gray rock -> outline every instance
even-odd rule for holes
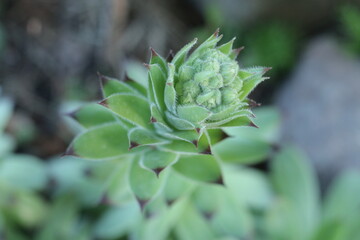
[[[280,91],[276,102],[283,114],[283,141],[288,142],[293,142],[301,147],[314,163],[325,185],[331,178],[342,169],[352,167],[360,168],[360,61],[347,55],[334,38],[327,36],[316,39],[310,43],[304,53],[296,70]]]

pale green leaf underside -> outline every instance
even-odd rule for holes
[[[92,128],[78,136],[73,142],[71,147],[73,150],[75,155],[87,159],[99,159],[97,160],[112,158],[128,153],[128,148],[127,131],[120,125],[116,123],[111,123],[98,126],[99,127]]]
[[[172,166],[178,172],[185,176],[198,181],[213,183],[217,182],[221,180],[221,172],[220,167],[214,156],[210,155],[182,155],[179,159],[177,163]]]
[[[150,108],[148,103],[146,99],[134,95],[122,94],[115,94],[106,99],[105,102],[106,106],[115,113],[119,115],[123,119],[127,120],[131,123],[141,126],[145,128],[150,128],[150,123],[149,125],[151,115],[150,112]]]

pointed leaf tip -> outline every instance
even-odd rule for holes
[[[150,65],[146,63],[143,63],[144,66],[148,69],[150,69]]]
[[[107,108],[108,108],[108,106],[107,99],[105,99],[99,102],[98,103],[98,104],[103,106]]]
[[[76,114],[77,110],[74,111],[65,113],[64,115],[71,118],[76,120],[77,119]]]
[[[150,121],[152,123],[158,122],[157,121],[157,119],[155,117],[151,116]]]
[[[167,57],[166,56],[166,61],[169,62],[171,62],[173,60],[174,56],[173,50],[170,50]]]
[[[264,74],[272,69],[272,67],[265,67],[262,74]]]
[[[248,126],[251,127],[259,128],[255,123],[251,121]]]
[[[196,146],[194,147],[198,148],[198,140],[193,140],[192,143]]]
[[[145,207],[146,207],[147,203],[148,205],[149,200],[143,199],[139,199],[141,198],[136,197],[136,199],[139,205],[141,211],[143,212]]]
[[[213,35],[214,37],[218,37],[219,36],[220,28],[217,28],[214,33]]]
[[[209,146],[202,152],[200,153],[207,155],[212,155],[212,151],[210,146]]]
[[[221,176],[213,183],[218,184],[224,186],[225,186],[224,181],[222,176]]]
[[[69,156],[73,156],[76,157],[77,156],[73,147],[71,146],[66,150],[67,151],[63,153],[62,156],[63,157]]]
[[[223,140],[229,138],[227,137],[231,137],[224,131],[221,132],[221,136],[220,140]]]
[[[195,129],[198,134],[200,133],[201,129],[199,128],[197,128]]]
[[[248,103],[250,108],[260,107],[261,105],[261,103],[257,103],[257,102],[251,99],[248,99]]]
[[[159,56],[159,55],[151,46],[150,48],[151,54],[151,58],[154,57]]]
[[[135,142],[131,141],[133,142],[130,142],[129,150],[133,150],[132,149],[139,146],[139,144]]]
[[[158,178],[159,176],[159,174],[166,168],[162,167],[160,167],[158,168],[152,169],[154,173],[155,173]]]

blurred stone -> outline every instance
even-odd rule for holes
[[[283,142],[291,142],[300,146],[314,163],[324,184],[327,185],[329,180],[342,169],[352,167],[360,168],[360,84],[360,61],[352,58],[341,48],[334,38],[327,36],[316,39],[309,44],[303,55],[297,68],[278,95],[277,103],[283,114]]]

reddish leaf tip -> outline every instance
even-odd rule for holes
[[[98,104],[108,108],[108,106],[107,99],[105,99],[99,102],[98,103]]]
[[[137,197],[136,198],[136,199],[142,212],[144,211],[144,209],[149,201],[150,200],[141,199]]]
[[[73,147],[71,145],[66,151],[66,152],[62,154],[62,157],[71,156],[77,156]]]
[[[217,28],[214,33],[213,35],[214,37],[218,37],[219,36],[220,28]]]
[[[133,149],[134,148],[139,146],[139,144],[135,142],[131,141],[130,143],[129,150]]]
[[[196,146],[194,147],[198,148],[198,140],[193,140],[192,143]]]
[[[261,103],[257,103],[257,102],[251,99],[248,99],[248,103],[250,108],[253,108],[261,106]]]
[[[209,145],[208,148],[206,148],[202,153],[201,151],[202,154],[211,155],[212,153],[211,147]]]
[[[159,174],[166,168],[161,167],[157,167],[159,168],[152,169],[153,171],[157,176],[158,178],[159,176]]]
[[[151,46],[150,48],[151,54],[151,58],[158,56],[158,54]]]
[[[263,74],[264,74],[272,69],[272,67],[266,67],[265,69],[264,67]]]
[[[150,121],[152,123],[158,122],[157,121],[157,119],[155,117],[151,116]]]
[[[146,63],[143,63],[144,66],[148,69],[150,69],[150,65]]]
[[[255,123],[251,121],[248,126],[251,127],[259,128]]]
[[[223,140],[229,137],[231,137],[224,131],[222,131],[221,134],[221,140]]]
[[[198,134],[200,133],[201,129],[199,128],[197,128],[195,129]]]
[[[173,83],[171,82],[167,82],[166,85],[171,86],[173,86]]]

